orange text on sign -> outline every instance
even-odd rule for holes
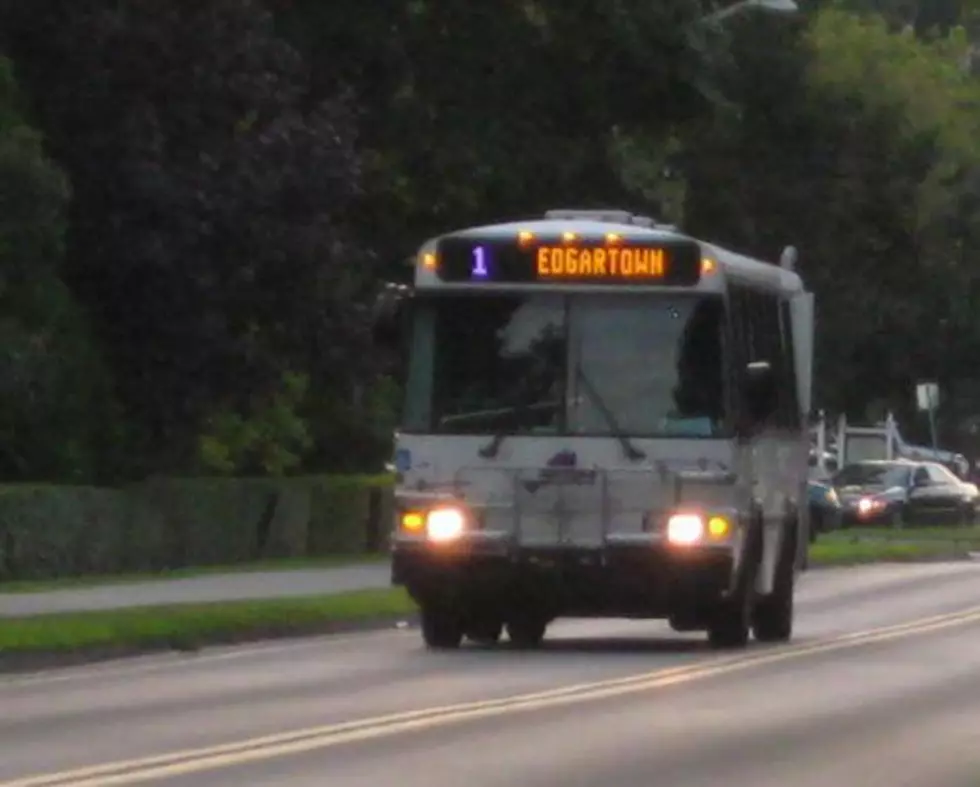
[[[665,257],[663,249],[641,248],[584,248],[543,246],[536,249],[536,269],[538,279],[556,279],[586,277],[602,278],[653,279],[663,278],[665,271]]]

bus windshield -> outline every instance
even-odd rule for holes
[[[652,437],[722,437],[726,422],[723,362],[723,302],[717,294],[597,294],[483,293],[479,295],[435,295],[417,298],[403,427],[405,431],[450,434],[517,434]]]

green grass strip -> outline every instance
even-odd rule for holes
[[[313,597],[150,607],[0,619],[0,655],[81,651],[97,649],[146,649],[162,647],[192,649],[203,645],[329,630],[332,625],[412,614],[416,607],[400,587]]]
[[[968,550],[961,545],[950,541],[937,540],[913,542],[883,539],[856,540],[844,537],[823,536],[810,546],[810,564],[816,566],[836,566],[882,562],[908,562],[945,559],[960,559],[965,557]]]
[[[953,526],[919,527],[910,526],[901,528],[887,528],[861,527],[844,529],[828,535],[829,538],[851,538],[910,541],[932,541],[963,542],[980,544],[980,527],[974,526],[957,527]]]

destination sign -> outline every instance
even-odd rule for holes
[[[585,277],[597,279],[631,279],[639,282],[648,281],[655,283],[663,280],[666,270],[666,253],[663,248],[611,247],[578,248],[570,247],[541,246],[535,249],[535,264],[536,278],[540,280],[561,280]]]
[[[441,280],[448,282],[543,284],[570,283],[585,284],[691,286],[700,281],[701,255],[698,243],[684,239],[655,243],[585,241],[577,243],[558,242],[522,243],[517,239],[450,237],[441,240],[437,245],[435,271]]]

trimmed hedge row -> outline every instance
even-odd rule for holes
[[[122,489],[34,485],[0,486],[0,581],[151,571],[206,565],[228,565],[259,559],[362,553],[380,549],[393,514],[390,476],[317,476],[286,479],[156,479]]]

